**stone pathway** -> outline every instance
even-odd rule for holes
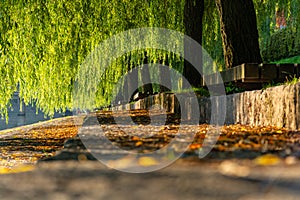
[[[64,144],[64,148],[57,152],[54,157],[49,157],[32,166],[21,166],[15,171],[21,173],[1,174],[0,183],[0,199],[7,199],[157,199],[237,199],[241,200],[260,199],[298,199],[300,194],[299,133],[277,128],[267,127],[227,126],[223,127],[221,136],[212,150],[205,158],[199,159],[197,152],[205,146],[204,141],[208,125],[197,126],[185,124],[178,138],[175,137],[179,124],[175,117],[169,116],[169,123],[152,127],[147,125],[150,119],[142,113],[134,113],[136,125],[127,127],[126,123],[119,125],[123,130],[118,129],[118,122],[126,122],[126,116],[118,114],[113,121],[109,112],[87,117],[77,137],[67,140]],[[164,161],[156,157],[151,157],[150,153],[170,143],[174,138],[184,144],[189,144],[187,151],[172,164],[164,168],[148,173],[126,173],[109,168],[94,157],[100,156],[111,167],[119,169],[127,169],[134,170],[138,167],[154,167]],[[105,146],[106,142],[99,145],[99,139],[107,138],[121,149],[112,152],[111,146]],[[167,155],[166,159],[173,159],[175,154],[181,151],[181,146],[172,146],[172,152]],[[192,141],[182,133],[197,132],[195,139]],[[160,122],[161,116],[157,115],[151,119],[151,123]],[[134,156],[130,155],[124,155],[124,150],[139,154]],[[152,133],[150,139],[144,133],[136,130],[144,130],[148,133]],[[102,123],[103,132],[99,132],[95,125],[99,128]],[[91,146],[86,150],[85,143]],[[76,119],[74,124],[81,124]],[[52,124],[48,124],[46,127],[50,128]]]
[[[75,137],[78,131],[78,127],[74,123],[73,117],[67,117],[65,118],[61,118],[22,127],[0,131],[0,173],[8,172],[12,169],[21,164],[35,164],[37,160],[49,157],[54,156],[56,152],[62,148],[65,141],[71,137]]]
[[[223,174],[220,166],[229,164],[217,162],[180,159],[172,165],[161,170],[150,173],[140,174],[132,174],[124,173],[109,169],[98,162],[92,161],[84,161],[80,162],[70,161],[45,162],[38,164],[35,170],[24,173],[4,175],[1,175],[0,184],[0,199],[58,199],[62,200],[75,199],[209,199],[213,200],[218,199],[226,199],[253,200],[262,199],[266,200],[293,199],[299,199],[300,191],[300,178],[299,173],[300,165],[268,167],[257,167],[249,168],[249,174],[245,177],[229,175]]]

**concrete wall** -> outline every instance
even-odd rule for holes
[[[195,107],[198,106],[201,123],[209,123],[213,121],[217,123],[218,119],[212,119],[222,116],[222,110],[226,112],[225,124],[234,124],[238,123],[256,126],[266,126],[270,125],[288,128],[292,130],[300,129],[300,83],[293,85],[284,85],[261,90],[249,91],[241,93],[224,96],[207,98],[203,97],[198,97],[198,102],[186,94],[181,94],[176,96],[173,94],[159,94],[142,99],[134,103],[112,107],[111,110],[147,109],[156,104],[162,105],[167,112],[178,113],[181,106],[183,112],[181,118],[187,121],[191,121],[196,118],[195,115]],[[212,105],[217,106],[217,112],[211,113]],[[179,102],[181,103],[179,107]]]
[[[300,129],[300,114],[299,116],[300,102],[300,83],[293,85],[285,85],[269,88],[265,90],[260,90],[256,91],[246,92],[239,94],[232,95],[234,110],[233,114],[235,118],[233,122],[237,123],[255,125],[260,125],[265,126],[272,125],[280,127],[285,127],[291,129]]]

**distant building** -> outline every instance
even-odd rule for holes
[[[51,118],[44,118],[45,114],[41,111],[39,110],[37,114],[36,110],[36,106],[34,105],[29,106],[25,106],[24,102],[20,100],[18,92],[15,92],[12,99],[11,100],[11,104],[12,106],[10,110],[9,108],[9,119],[8,124],[7,124],[5,119],[0,119],[0,130],[2,130],[16,127],[35,123],[42,121],[48,120]],[[72,112],[69,111],[65,113],[55,113],[53,118],[57,118],[66,116],[67,115],[72,115]],[[21,112],[20,110],[20,106],[21,102],[23,108]]]
[[[285,14],[284,10],[277,10],[276,15],[276,28],[278,29],[282,29],[286,27],[287,25]]]

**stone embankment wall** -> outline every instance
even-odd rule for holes
[[[155,105],[161,105],[167,113],[180,113],[181,109],[181,117],[183,121],[191,121],[196,118],[200,120],[201,123],[210,123],[213,117],[217,117],[222,115],[222,110],[226,112],[225,122],[222,118],[220,123],[230,124],[234,124],[238,123],[256,126],[266,126],[270,125],[280,127],[284,127],[293,130],[300,129],[300,83],[293,85],[285,85],[268,88],[264,90],[257,90],[223,96],[206,98],[207,97],[197,97],[198,102],[188,94],[180,94],[178,95],[165,93],[159,94],[142,99],[134,103],[112,107],[111,110],[148,109]],[[212,108],[212,104],[216,106],[220,114],[214,112],[214,115],[211,115]],[[194,116],[199,114],[201,116]],[[215,104],[211,102],[216,102]]]

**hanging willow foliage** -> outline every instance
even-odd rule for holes
[[[224,65],[224,60],[222,44],[222,40],[220,32],[220,22],[218,10],[215,1],[207,0],[205,0],[205,7],[203,19],[203,48],[207,50],[209,54],[213,59],[215,63],[215,65],[212,70],[213,72],[219,71],[225,69]]]
[[[0,5],[0,77],[1,81],[0,90],[0,116],[7,116],[7,109],[13,92],[19,90],[20,96],[26,104],[35,103],[39,109],[51,116],[57,111],[62,111],[73,106],[72,92],[80,65],[98,44],[116,34],[129,29],[145,27],[161,27],[184,32],[183,18],[184,0],[72,0],[22,0],[18,1],[8,0],[1,0]],[[130,69],[142,63],[146,55],[149,63],[164,62],[164,58],[168,58],[168,64],[177,70],[181,72],[183,61],[179,56],[162,50],[144,49],[126,54],[115,60],[105,72],[98,86],[96,102],[90,106],[95,107],[106,105],[110,103],[110,97],[114,90],[113,85]],[[260,45],[264,46],[270,36],[275,30],[275,10],[283,7],[287,12],[287,20],[289,25],[295,28],[297,34],[299,35],[299,0],[281,0],[277,1],[265,0],[254,0],[257,13],[258,27],[260,38]],[[224,64],[218,12],[214,1],[205,0],[205,9],[203,21],[203,45],[216,63],[215,70],[221,70]]]
[[[72,97],[73,85],[80,65],[86,57],[99,43],[116,34],[132,28],[149,27],[162,27],[184,32],[183,21],[183,0],[164,0],[164,4],[157,0],[99,0],[91,0],[87,1],[79,0],[70,1],[66,0],[59,1],[55,0],[30,0],[16,1],[8,0],[0,2],[0,27],[1,31],[0,44],[0,76],[1,80],[0,93],[0,112],[2,116],[7,116],[7,107],[14,91],[19,90],[19,94],[26,104],[35,103],[42,111],[51,116],[57,111],[63,111],[67,108],[72,108]],[[125,59],[129,55],[125,55],[113,63],[105,73],[97,91],[99,96],[95,106],[107,105],[113,86],[123,74],[127,72],[128,63]],[[145,50],[130,53],[130,67],[141,64],[145,56]],[[155,62],[166,57],[167,52],[148,49],[147,53],[149,62]]]

